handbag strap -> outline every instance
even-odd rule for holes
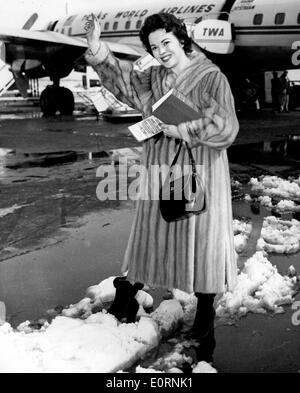
[[[190,147],[188,145],[186,141],[185,144],[185,145],[189,155],[189,161],[192,167],[192,192],[195,193],[196,191],[196,174],[197,176],[196,165],[195,160]],[[171,164],[170,169],[174,166],[177,161],[178,158],[183,144],[183,141],[181,140],[176,154]]]

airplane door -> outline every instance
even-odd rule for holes
[[[222,54],[231,54],[234,50],[234,44],[232,30],[233,32],[233,26],[230,22],[222,20],[214,19],[205,19],[191,26],[191,34],[192,38],[197,45],[201,48],[213,53]]]

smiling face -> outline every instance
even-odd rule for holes
[[[183,45],[173,33],[174,32],[168,32],[164,29],[159,29],[149,34],[149,42],[153,56],[157,59],[159,63],[167,68],[171,69],[178,74],[178,73],[184,69],[189,60],[183,48]]]

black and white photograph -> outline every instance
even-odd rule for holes
[[[65,0],[0,0],[0,373],[37,373],[41,374],[92,373],[102,374],[99,387],[105,391],[125,388],[129,391],[159,389],[188,391],[201,385],[201,374],[300,374],[300,0],[294,0]]]

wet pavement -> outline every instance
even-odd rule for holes
[[[34,319],[45,316],[46,310],[57,306],[75,303],[82,298],[87,287],[98,283],[109,276],[119,274],[123,254],[127,243],[134,211],[134,201],[112,201],[100,202],[95,193],[99,181],[96,177],[96,170],[100,165],[114,163],[118,171],[117,163],[111,153],[112,149],[140,146],[130,135],[127,128],[131,123],[114,124],[101,120],[97,121],[94,115],[79,112],[73,117],[42,118],[37,108],[0,105],[0,148],[10,149],[11,153],[0,157],[0,209],[15,206],[15,211],[0,218],[0,300],[5,302],[7,309],[7,320],[14,326],[27,319]],[[239,198],[249,190],[249,179],[267,173],[285,178],[300,175],[300,112],[273,115],[268,109],[257,113],[239,114],[240,131],[235,143],[228,151],[232,179],[243,183],[242,189],[233,187],[233,209],[235,217],[250,217],[255,224],[246,253],[241,257],[240,264],[252,255],[264,216],[271,213],[262,208],[258,212]],[[298,372],[300,368],[300,327],[291,324],[291,307],[287,305],[284,315],[248,315],[240,320],[233,326],[217,324],[216,334],[218,343],[215,355],[217,367],[221,372]],[[271,256],[270,260],[277,266],[281,274],[285,274],[292,263],[300,274],[300,262],[299,253],[291,256]],[[161,291],[153,292],[156,304],[161,300]]]

